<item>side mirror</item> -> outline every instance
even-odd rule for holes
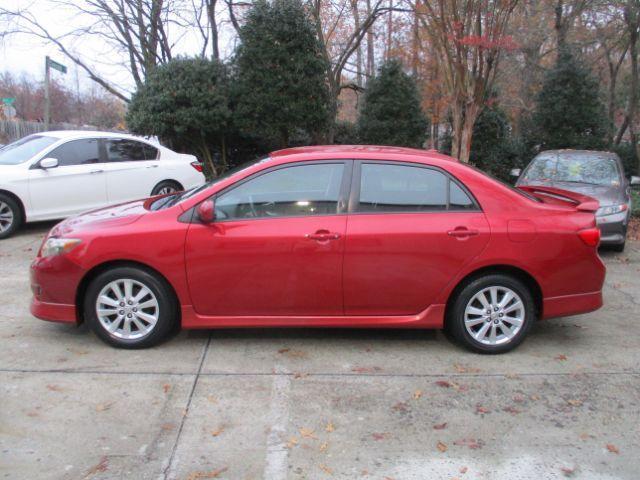
[[[510,175],[514,177],[519,177],[521,174],[522,170],[519,168],[514,168],[510,170]]]
[[[48,158],[45,158],[39,162],[39,166],[44,169],[48,169],[58,167],[59,164],[58,159],[50,157],[46,157]]]
[[[633,187],[635,187],[640,186],[640,177],[638,176],[631,176],[629,181],[629,185]]]
[[[213,200],[209,199],[199,204],[196,209],[196,212],[200,221],[204,224],[209,224],[213,222],[216,218],[215,211],[215,204]]]

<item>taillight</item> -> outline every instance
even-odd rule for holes
[[[191,162],[191,166],[199,172],[201,172],[203,171],[203,167],[201,162],[195,161],[193,162]]]
[[[587,245],[591,247],[597,247],[600,241],[600,230],[597,228],[587,228],[589,229],[579,230],[578,234],[582,241]]]

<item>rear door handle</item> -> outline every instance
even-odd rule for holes
[[[326,230],[319,230],[312,234],[305,234],[305,238],[318,241],[323,241],[336,240],[340,238],[340,233],[330,232]]]
[[[478,230],[467,229],[466,227],[456,227],[455,229],[447,232],[448,235],[457,238],[464,238],[472,236],[476,236],[480,233],[479,232]]]
[[[150,165],[145,168],[149,169],[154,168],[158,168],[158,165]]]
[[[102,173],[105,171],[100,169],[98,170],[93,170],[88,173],[92,174],[97,174]]]

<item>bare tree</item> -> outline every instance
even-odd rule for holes
[[[445,90],[450,99],[453,126],[452,155],[468,163],[473,129],[477,117],[483,107],[486,95],[493,86],[500,57],[502,51],[512,47],[510,38],[505,34],[509,20],[518,0],[468,0],[464,2],[453,0],[422,0],[421,8],[423,12],[420,18],[431,41],[431,46],[440,57]]]

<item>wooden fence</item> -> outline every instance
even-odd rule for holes
[[[0,144],[4,144],[9,143],[31,134],[45,131],[44,123],[19,120],[0,120]],[[59,124],[50,124],[48,131],[57,130],[96,130],[96,127],[88,126],[81,126],[65,123],[61,123]]]

